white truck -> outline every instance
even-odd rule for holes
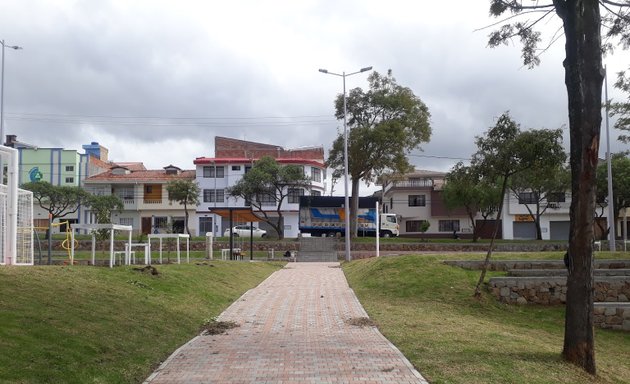
[[[309,234],[312,236],[330,236],[345,235],[345,218],[344,197],[304,196],[300,198],[299,221],[299,229],[302,234]],[[357,214],[357,232],[359,236],[376,236],[376,206],[377,198],[367,197],[361,197],[359,200],[359,208]],[[394,214],[380,213],[380,228],[379,232],[381,237],[390,237],[399,235],[399,225],[397,216]]]

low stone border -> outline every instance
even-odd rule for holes
[[[566,269],[512,269],[507,271],[509,276],[516,277],[531,277],[556,276],[567,276],[568,272]],[[630,276],[630,269],[594,269],[594,276]]]
[[[594,324],[602,328],[627,331],[630,331],[630,303],[610,303],[594,302]]]
[[[563,260],[491,260],[488,269],[492,271],[507,271],[513,269],[566,269]],[[594,267],[597,269],[630,269],[630,260],[602,260],[594,260]],[[484,264],[483,260],[446,260],[443,264],[460,267],[465,269],[480,270]]]
[[[566,281],[567,277],[494,277],[489,280],[489,288],[491,293],[498,299],[503,302],[511,304],[523,304],[531,303],[547,305],[562,304],[566,302],[566,294],[567,290]],[[594,300],[601,302],[628,302],[630,295],[630,278],[625,276],[596,276],[594,284]]]

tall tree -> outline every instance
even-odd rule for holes
[[[565,58],[563,62],[568,100],[568,110],[570,134],[570,155],[572,192],[569,252],[571,260],[567,282],[567,296],[564,345],[562,354],[565,359],[582,367],[589,373],[596,374],[593,326],[593,227],[595,207],[595,181],[600,135],[602,86],[604,74],[602,63],[602,51],[611,46],[610,42],[602,44],[601,25],[607,25],[606,37],[611,39],[617,37],[621,40],[623,48],[630,45],[630,26],[629,0],[551,0],[547,3],[529,1],[526,6],[524,0],[490,0],[490,14],[498,17],[507,14],[499,29],[490,35],[489,46],[495,46],[508,43],[514,38],[519,38],[523,44],[522,55],[525,64],[532,67],[540,62],[538,47],[541,40],[541,33],[535,30],[536,25],[554,12],[561,19],[565,40]],[[550,45],[557,39],[555,34],[550,40]],[[532,19],[526,19],[532,15],[537,15]]]
[[[195,180],[183,179],[175,179],[177,180],[172,180],[167,183],[166,187],[169,197],[169,201],[175,201],[184,206],[185,220],[185,228],[189,236],[192,236],[189,227],[189,215],[187,207],[190,205],[195,206],[199,204],[199,198],[200,190],[199,186]]]
[[[622,209],[630,208],[630,158],[628,158],[626,153],[617,153],[612,155],[611,161],[613,194],[613,211],[615,215],[615,224]],[[608,206],[608,181],[607,164],[603,163],[598,166],[597,175],[597,202],[601,202],[602,206]]]
[[[448,209],[453,209],[461,207],[465,209],[471,223],[473,230],[473,242],[476,242],[480,235],[480,233],[489,218],[497,211],[498,207],[500,189],[496,184],[488,183],[486,179],[482,178],[480,172],[472,166],[465,166],[462,162],[458,162],[446,176],[446,182],[443,189],[443,196],[445,204]],[[475,219],[478,214],[482,216],[481,226]]]
[[[399,85],[389,70],[386,76],[374,71],[369,77],[369,90],[365,91],[360,88],[351,89],[347,98],[347,123],[349,128],[348,141],[348,173],[352,180],[352,203],[350,209],[351,225],[350,234],[355,237],[358,231],[356,225],[359,197],[359,184],[362,180],[369,184],[386,171],[394,173],[406,173],[414,169],[408,161],[407,155],[411,150],[418,149],[421,143],[429,142],[431,133],[429,108],[409,88]],[[333,176],[343,174],[344,162],[344,140],[343,133],[339,133],[330,150],[326,166],[334,169]],[[344,119],[344,99],[342,94],[335,99],[336,119]]]
[[[306,176],[302,167],[293,164],[281,165],[273,157],[265,156],[256,161],[251,169],[243,177],[239,182],[229,189],[228,193],[232,196],[242,198],[250,203],[255,210],[253,212],[257,217],[271,226],[277,233],[280,239],[284,239],[284,226],[282,208],[282,203],[290,197],[297,197],[310,187],[311,183],[310,178]],[[265,207],[272,207],[275,209],[273,217]]]
[[[510,181],[513,176],[530,169],[544,169],[548,162],[555,163],[565,156],[563,149],[557,138],[553,140],[554,135],[559,135],[559,132],[544,130],[537,130],[521,131],[519,126],[506,112],[498,118],[496,125],[487,131],[484,137],[478,137],[476,142],[478,150],[473,156],[471,164],[478,169],[483,178],[493,184],[500,185],[497,218],[501,218],[504,204],[505,195]],[[497,219],[480,277],[475,290],[475,296],[479,296],[499,229],[501,223]]]

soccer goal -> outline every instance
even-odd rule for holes
[[[34,260],[33,237],[33,196],[31,192],[18,188],[18,157],[17,150],[0,145],[0,265],[33,265]]]

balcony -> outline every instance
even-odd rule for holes
[[[144,198],[143,203],[149,205],[154,204],[152,205],[158,204],[162,204],[163,200],[161,199],[145,199]]]

